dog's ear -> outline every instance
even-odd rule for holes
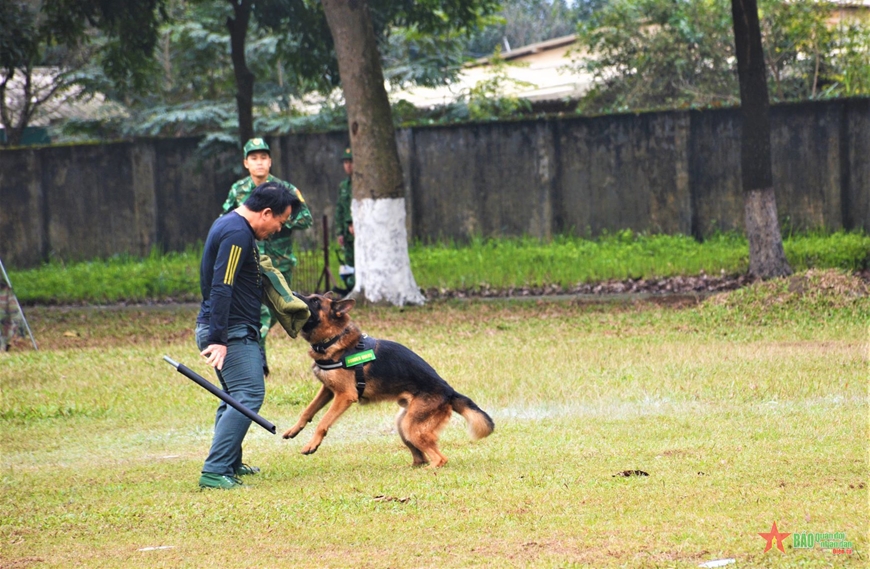
[[[343,299],[345,300],[334,301],[331,306],[332,311],[336,317],[341,317],[350,312],[355,304],[355,299]]]
[[[334,299],[334,294],[332,290],[328,290],[330,291],[326,291],[322,296],[327,299],[332,300]]]

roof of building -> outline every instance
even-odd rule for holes
[[[590,74],[578,72],[569,68],[572,62],[583,58],[583,54],[578,52],[576,36],[570,35],[529,45],[502,53],[500,57],[506,64],[503,69],[507,79],[503,84],[503,96],[515,96],[535,102],[553,100],[576,99],[592,86],[592,78]],[[492,64],[492,57],[479,59],[464,66],[457,80],[448,85],[431,88],[415,87],[390,91],[390,99],[395,102],[403,99],[422,109],[452,103],[466,95],[471,89],[485,81],[494,79],[499,71]]]

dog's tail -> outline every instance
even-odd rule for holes
[[[453,397],[449,400],[454,411],[463,416],[467,422],[470,437],[475,440],[483,438],[491,434],[494,430],[495,424],[489,415],[478,407],[470,398],[458,393],[454,393]]]

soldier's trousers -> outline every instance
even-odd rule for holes
[[[344,264],[350,267],[354,267],[354,240],[352,235],[350,236],[345,236],[345,243],[343,247],[343,264]],[[347,289],[353,289],[355,285],[355,274],[352,273],[348,275],[340,275]]]

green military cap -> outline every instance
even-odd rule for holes
[[[352,148],[348,147],[343,151],[342,156],[341,155],[342,160],[353,160],[351,149]]]
[[[247,158],[248,154],[255,151],[263,151],[270,152],[270,148],[268,144],[261,138],[252,138],[245,144],[244,149],[244,157]]]

